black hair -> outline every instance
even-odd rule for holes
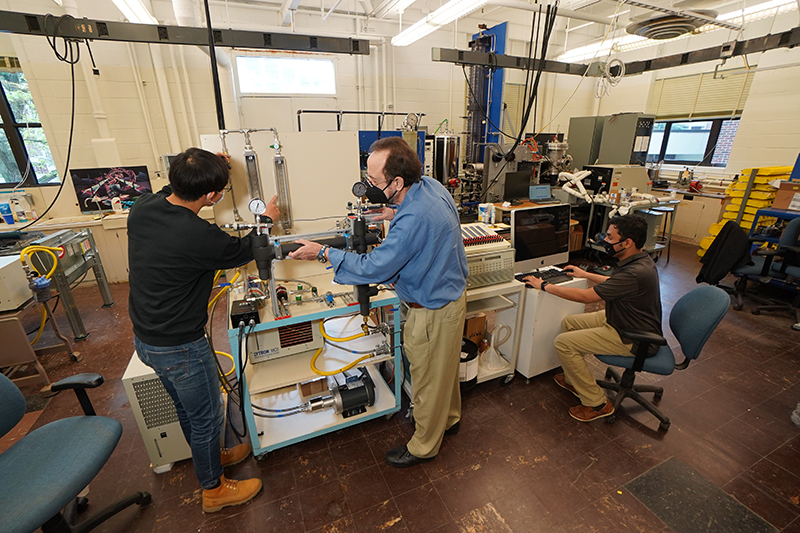
[[[209,193],[222,191],[227,185],[230,178],[230,174],[227,164],[223,158],[211,152],[197,148],[190,148],[176,156],[175,160],[171,163],[168,177],[173,191],[180,199],[191,202]]]
[[[378,140],[373,143],[370,148],[370,152],[389,151],[383,170],[386,180],[390,181],[396,177],[402,177],[404,184],[404,189],[421,180],[423,166],[414,150],[401,138],[401,137],[396,136],[392,137],[386,137]]]
[[[633,241],[636,248],[639,249],[643,248],[647,239],[647,222],[642,216],[628,214],[630,215],[616,216],[611,219],[609,224],[615,226],[620,236],[620,240],[623,241],[629,238]]]

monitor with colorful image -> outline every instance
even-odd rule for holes
[[[87,214],[113,211],[112,200],[118,197],[124,210],[130,208],[138,197],[144,193],[153,191],[146,166],[133,166],[121,167],[109,168],[71,169],[70,172],[81,212]]]

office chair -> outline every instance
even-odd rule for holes
[[[41,527],[42,533],[69,532],[74,533],[90,531],[115,514],[133,504],[148,505],[152,499],[148,492],[137,492],[110,506],[79,524],[75,525],[76,514],[84,510],[88,504],[87,499],[77,497],[101,469],[111,455],[119,440],[122,432],[121,424],[114,419],[96,416],[85,389],[94,388],[103,383],[103,377],[98,374],[80,374],[52,383],[52,392],[70,389],[75,391],[85,415],[57,420],[35,430],[22,438],[0,455],[0,530],[11,533],[29,533]],[[22,419],[26,408],[25,398],[18,388],[6,377],[0,374],[0,436],[5,435]]]
[[[800,216],[789,222],[780,237],[777,249],[773,254],[782,257],[782,262],[772,262],[770,273],[775,285],[795,292],[795,297],[793,303],[788,303],[770,299],[759,299],[765,304],[754,308],[751,312],[757,316],[763,311],[787,311],[794,314],[795,322],[791,327],[795,330],[800,330]]]
[[[676,365],[675,358],[664,337],[650,333],[631,331],[621,332],[623,336],[639,344],[635,357],[610,355],[595,355],[599,360],[610,365],[626,368],[622,376],[610,367],[606,370],[606,381],[597,380],[598,385],[605,389],[615,391],[613,402],[615,411],[626,397],[630,397],[660,420],[659,430],[668,430],[671,421],[652,403],[643,397],[641,393],[652,392],[656,401],[663,396],[663,388],[652,385],[634,385],[636,373],[643,371],[663,375],[671,375],[675,369],[684,370],[691,361],[697,358],[706,342],[727,311],[730,304],[730,298],[724,290],[713,286],[704,286],[695,289],[680,298],[671,311],[669,319],[670,328],[677,338],[686,360]],[[661,346],[653,356],[647,356],[650,345]],[[612,423],[616,420],[613,415],[606,418],[607,423]]]

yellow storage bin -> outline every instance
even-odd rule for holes
[[[750,198],[747,203],[747,207],[764,208],[772,206],[772,200],[757,200]],[[740,206],[742,202],[743,198],[739,197],[737,198],[732,198],[732,199],[729,205]]]
[[[774,176],[782,174],[791,174],[793,167],[789,166],[773,166],[771,167],[759,167],[758,172],[758,176]],[[749,176],[753,169],[749,168],[747,169],[742,169],[741,176]]]
[[[751,191],[749,199],[760,200],[769,200],[775,197],[775,192],[757,191]],[[743,198],[745,191],[743,190],[733,190],[729,195],[734,198]]]

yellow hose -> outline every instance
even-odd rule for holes
[[[225,270],[218,270],[215,275],[212,285],[216,285],[217,282],[221,276],[224,271]]]
[[[351,336],[342,338],[337,338],[329,336],[326,332],[324,328],[324,322],[320,320],[320,330],[323,338],[332,342],[344,342],[354,340],[366,336],[365,332],[361,332]]]
[[[312,371],[317,375],[326,376],[332,376],[348,370],[356,366],[361,362],[374,356],[374,354],[368,354],[337,370],[331,371],[323,371],[318,369],[315,364],[317,360],[324,348],[324,346],[317,350],[312,358],[310,366]]]
[[[53,265],[52,267],[45,277],[49,279],[54,272],[57,266],[58,259],[54,252],[55,251],[62,252],[61,248],[41,246],[42,245],[32,245],[34,246],[29,246],[23,249],[20,254],[21,258],[33,268],[33,264],[30,260],[30,255],[37,252],[45,252],[51,255],[53,259]]]
[[[228,291],[233,283],[237,280],[239,276],[238,270],[235,275],[228,285],[222,288],[211,300],[208,305],[209,310],[219,298]]]
[[[235,363],[232,355],[225,352],[218,351],[214,351],[216,355],[221,355],[226,357],[229,358],[234,365],[227,373],[223,374],[224,378],[230,375],[234,372],[235,368]]]
[[[38,332],[36,336],[29,344],[34,345],[39,339],[43,332],[47,317],[47,313],[46,308],[42,305],[42,316]]]
[[[54,252],[55,251],[62,252],[61,248],[41,246],[42,245],[33,245],[23,249],[20,254],[21,259],[34,268],[30,256],[35,253],[40,252],[48,253],[53,258],[53,265],[49,272],[46,274],[45,278],[49,279],[52,275],[57,267],[58,259]],[[34,345],[40,338],[43,332],[47,317],[47,312],[44,306],[42,308],[42,317],[37,335],[29,344]]]

